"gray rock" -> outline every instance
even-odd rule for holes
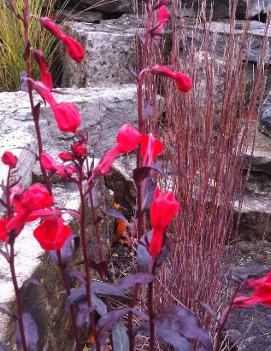
[[[264,238],[271,241],[270,219],[271,211],[271,164],[271,138],[257,131],[254,146],[253,155],[251,156],[253,141],[253,135],[250,135],[249,146],[244,157],[247,157],[247,164],[251,163],[251,172],[244,198],[243,206],[241,210],[240,227],[240,234],[243,240],[260,240]]]
[[[236,27],[234,31],[232,31],[231,28],[230,22],[227,19],[222,21],[213,21],[208,24],[208,37],[207,44],[209,47],[211,53],[214,45],[216,54],[220,56],[223,56],[227,47],[230,38],[231,32],[234,34],[234,38],[236,41],[236,43],[241,42],[242,38],[243,30],[245,25],[245,21],[237,21]],[[248,31],[248,39],[245,45],[245,49],[247,53],[244,58],[252,62],[258,62],[259,57],[262,44],[266,34],[269,45],[271,42],[271,28],[266,32],[266,24],[256,21],[251,21]],[[194,43],[200,48],[202,44],[204,30],[203,25],[198,25],[195,30],[194,25],[191,25],[191,21],[187,21],[188,35],[189,38],[194,39]],[[268,65],[270,63],[271,53],[271,49],[270,47],[266,50],[265,57],[265,61]]]
[[[136,32],[136,24],[134,16],[123,15],[120,19],[103,21],[99,24],[93,24],[70,22],[66,23],[65,27],[65,31],[74,37],[82,43],[86,50],[86,56],[82,63],[78,65],[70,60],[64,52],[63,57],[63,76],[62,87],[83,87],[92,86],[90,87],[104,86],[108,87],[111,84],[124,84],[131,83],[135,81],[125,66],[134,66],[134,43]]]
[[[225,18],[229,18],[229,5],[230,1],[228,0],[186,0],[182,0],[182,5],[188,8],[192,7],[197,11],[201,10],[203,5],[206,1],[206,15],[208,16],[212,14],[213,19]],[[247,13],[251,17],[261,13],[262,12],[266,13],[271,10],[271,5],[269,0],[238,0],[237,3],[236,16],[241,17],[245,17]]]
[[[260,128],[261,132],[271,137],[271,89],[270,91],[264,102],[264,103],[261,109],[260,118]]]
[[[59,102],[68,101],[76,104],[80,111],[82,120],[81,128],[87,131],[89,135],[90,152],[95,152],[95,156],[101,156],[106,150],[114,145],[116,136],[121,125],[128,123],[134,124],[137,122],[136,103],[136,87],[133,85],[123,85],[122,87],[116,86],[109,88],[60,89],[56,89],[55,99]],[[12,93],[4,93],[0,94],[1,117],[1,132],[6,136],[2,139],[5,144],[8,139],[18,142],[19,139],[26,141],[28,137],[33,139],[34,132],[34,128],[26,93],[22,92],[16,92]],[[50,107],[44,105],[41,109],[41,128],[45,151],[50,151],[53,155],[57,155],[61,151],[67,150],[68,144],[73,138],[72,134],[59,132],[52,113]],[[42,100],[36,95],[36,102]]]
[[[81,2],[92,9],[106,13],[126,13],[130,14],[133,13],[133,4],[132,0],[115,0],[111,1],[105,0],[82,0]]]
[[[230,344],[235,346],[236,351],[255,351],[259,350],[264,351],[270,351],[271,340],[270,331],[271,318],[270,315],[270,308],[261,305],[257,305],[250,308],[235,309],[230,314],[228,323],[226,325],[226,334]],[[271,243],[266,241],[260,241],[251,243],[240,241],[233,270],[233,275],[240,280],[245,280],[246,278],[253,279],[266,275],[271,269]],[[245,291],[244,290],[243,295],[249,292]]]
[[[89,11],[81,10],[83,11],[76,10],[70,9],[72,10],[65,9],[61,10],[58,16],[58,21],[68,21],[66,20],[80,22],[94,23],[98,23],[102,20],[103,16],[104,15],[100,12]]]

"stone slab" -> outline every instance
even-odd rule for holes
[[[92,86],[90,87],[104,86],[108,87],[111,84],[125,84],[134,82],[134,79],[125,67],[130,64],[133,68],[134,60],[134,45],[137,28],[136,22],[134,16],[124,15],[120,18],[115,20],[105,20],[98,24],[67,22],[64,29],[68,34],[80,41],[85,48],[86,52],[86,57],[79,66],[70,60],[64,52],[63,55],[63,76],[62,87],[83,87]]]
[[[224,55],[231,33],[231,31],[237,41],[241,41],[243,32],[246,22],[244,21],[237,21],[236,26],[234,30],[231,29],[230,20],[224,20],[222,21],[214,21],[208,22],[208,37],[207,44],[211,50],[214,44],[215,46],[215,51],[217,55],[222,56]],[[266,33],[269,45],[269,46],[266,52],[265,59],[266,64],[270,64],[271,52],[271,29],[266,30],[266,24],[258,21],[251,21],[249,25],[248,34],[248,39],[246,44],[247,56],[248,61],[254,62],[258,62],[261,46]],[[188,36],[190,39],[194,38],[194,43],[200,47],[201,47],[203,38],[204,30],[204,26],[200,24],[195,27],[191,22],[191,20],[188,20],[186,25],[188,29]]]
[[[88,132],[89,138],[90,152],[99,158],[106,150],[114,145],[116,136],[121,125],[126,123],[137,124],[136,86],[132,85],[125,85],[121,87],[115,86],[107,88],[60,89],[57,89],[54,95],[58,102],[68,101],[74,103],[80,111],[82,120],[81,128]],[[10,138],[16,142],[20,139],[27,140],[33,140],[34,128],[26,93],[22,92],[0,93],[0,103],[1,109],[0,113],[2,134],[8,139]],[[69,144],[73,139],[73,135],[69,133],[62,133],[58,131],[51,108],[42,104],[41,111],[41,128],[45,151],[50,150],[53,155],[57,155],[61,151],[67,150]],[[36,95],[34,100],[41,101],[40,97]],[[2,140],[1,138],[0,151],[1,151]]]

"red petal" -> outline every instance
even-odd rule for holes
[[[5,151],[4,154],[3,154],[1,159],[3,164],[7,165],[11,168],[15,168],[17,164],[17,158],[13,153],[9,151]]]
[[[53,106],[51,106],[53,111],[54,112],[56,121],[59,129],[63,132],[70,132],[75,133],[77,129],[80,125],[81,119],[80,114],[75,105],[71,103],[66,102],[62,102]]]
[[[120,153],[126,153],[130,152],[136,148],[140,142],[141,140],[141,135],[133,126],[128,124],[124,124],[120,129],[120,130],[116,138],[117,144],[118,144],[118,148]]]
[[[79,63],[83,60],[85,53],[85,51],[82,45],[74,39],[71,37],[67,35],[66,35],[60,40],[62,40],[65,46],[67,52],[70,57],[78,63]]]

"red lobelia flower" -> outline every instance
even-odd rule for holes
[[[85,156],[86,156],[87,152],[87,145],[84,143],[80,142],[76,142],[71,145],[71,150],[73,151],[74,157],[79,159]]]
[[[39,66],[41,74],[40,81],[47,86],[49,90],[52,90],[53,88],[53,84],[51,75],[47,66],[47,65],[43,52],[40,50],[35,49],[34,51],[33,49],[33,55],[35,59]]]
[[[4,154],[3,154],[1,159],[3,164],[7,165],[11,168],[16,168],[17,162],[18,161],[16,156],[11,152],[9,151],[5,151]]]
[[[81,44],[71,37],[67,35],[66,35],[61,39],[65,46],[65,48],[69,56],[78,63],[79,63],[83,60],[85,53],[84,49]]]
[[[133,126],[128,124],[124,124],[120,129],[118,134],[116,138],[119,153],[127,153],[132,151],[137,147],[141,140],[141,135]]]
[[[144,156],[143,164],[146,166],[150,166],[153,164],[154,160],[157,156],[161,155],[163,151],[163,144],[151,134],[147,135],[143,135],[141,141],[141,152],[142,156]]]
[[[151,68],[151,72],[154,74],[158,74],[163,75],[175,81],[179,91],[183,92],[187,92],[191,89],[192,85],[192,81],[190,77],[180,72],[176,72],[165,66],[159,65],[155,65]]]
[[[37,184],[32,185],[25,191],[20,195],[16,198],[15,196],[14,201],[13,200],[17,212],[31,212],[31,211],[49,207],[53,205],[54,201],[54,200],[53,196],[52,196],[44,185],[39,183],[35,183]]]
[[[42,152],[40,161],[41,161],[42,168],[47,172],[53,172],[57,171],[58,167],[57,163],[56,163],[51,155],[47,153],[43,152]]]
[[[77,129],[80,125],[81,119],[80,114],[78,110],[74,104],[67,102],[57,103],[54,98],[51,92],[45,84],[39,81],[31,80],[33,87],[41,96],[45,101],[49,103],[54,113],[55,119],[57,123],[59,129],[63,132],[71,132],[75,133]]]
[[[110,172],[113,163],[117,156],[121,153],[126,153],[130,152],[136,148],[140,142],[142,136],[134,127],[128,124],[124,124],[121,128],[116,138],[116,144],[111,150],[107,151],[99,163],[94,170],[95,175],[105,175]]]
[[[40,17],[39,20],[40,24],[45,28],[51,32],[63,42],[65,46],[66,50],[70,57],[76,61],[78,63],[80,63],[84,57],[85,51],[84,53],[84,49],[80,43],[79,43],[74,39],[67,35],[59,28],[57,24],[52,21],[49,17]]]
[[[179,212],[180,205],[176,200],[173,193],[169,191],[166,191],[160,194],[160,190],[157,188],[154,195],[154,199],[151,205],[150,210],[151,223],[153,230],[152,239],[149,245],[148,249],[151,255],[155,256],[159,255],[162,247],[163,235],[164,231],[169,224],[172,220],[175,215]]]
[[[6,226],[9,220],[7,219],[9,218],[2,218],[4,219],[0,219],[0,241],[6,241],[8,237],[7,230],[6,231]]]
[[[115,147],[108,151],[107,151],[94,170],[95,175],[102,176],[103,176],[109,173],[111,169],[112,165],[119,153],[118,146],[117,144]]]
[[[74,160],[74,155],[70,152],[62,152],[58,154],[58,157],[64,162],[70,161]]]
[[[254,290],[252,296],[240,296],[235,298],[234,301],[234,307],[249,307],[252,305],[260,303],[271,307],[271,272],[265,276],[261,278],[255,279],[250,279],[245,282],[245,287],[247,287]]]
[[[69,226],[65,225],[63,220],[60,216],[59,218],[46,219],[34,230],[33,234],[39,243],[42,248],[47,251],[52,250],[58,250],[62,248],[64,244],[68,237],[72,234],[72,230]]]
[[[150,35],[153,36],[159,35],[161,36],[164,31],[165,27],[166,29],[167,22],[170,16],[170,14],[166,6],[165,7],[164,5],[160,7],[157,14],[157,22],[155,26],[150,30]]]
[[[75,133],[77,129],[80,125],[81,120],[79,111],[78,110],[74,104],[66,102],[62,102],[62,103],[51,105],[52,109],[54,113],[57,124],[60,131],[65,132],[71,132]]]

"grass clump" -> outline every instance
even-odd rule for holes
[[[0,91],[12,91],[20,89],[20,73],[25,71],[25,64],[23,58],[24,51],[23,30],[23,25],[22,21],[17,20],[14,14],[9,10],[7,2],[1,2],[0,5]],[[39,49],[43,51],[49,66],[52,66],[54,54],[57,48],[57,43],[53,35],[41,27],[37,21],[34,19],[30,21],[29,35],[31,46]],[[34,15],[39,16],[53,16],[57,19],[59,12],[54,13],[54,7],[57,0],[48,0],[44,6],[44,0],[29,0],[29,12]],[[20,16],[23,12],[23,0],[18,0],[12,4]],[[37,65],[32,65],[32,77],[37,79],[39,72]],[[65,0],[61,7],[63,8],[67,2]]]

